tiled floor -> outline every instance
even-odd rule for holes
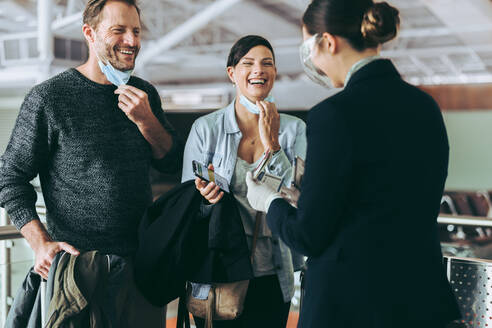
[[[177,299],[169,304],[168,305],[167,317],[166,328],[175,328],[176,326],[177,306],[178,304]],[[289,315],[289,319],[286,328],[293,328],[297,327],[297,323],[299,318],[299,314],[295,311],[291,311]]]
[[[298,312],[291,312],[289,316],[289,319],[286,328],[293,328],[297,327],[298,317],[299,317]],[[172,328],[176,327],[176,317],[172,317],[174,318],[168,318],[166,324],[166,328]]]

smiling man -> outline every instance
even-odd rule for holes
[[[0,206],[5,207],[13,222],[22,233],[35,252],[35,271],[46,278],[56,253],[63,251],[76,255],[83,251],[94,250],[124,259],[131,266],[130,258],[136,248],[137,240],[136,233],[140,218],[152,199],[149,177],[150,166],[169,173],[178,171],[183,147],[165,118],[158,93],[150,83],[131,75],[140,46],[140,12],[134,0],[89,0],[85,9],[83,32],[89,48],[89,60],[79,67],[70,69],[33,88],[26,97],[21,109],[7,149],[0,162]],[[148,308],[125,312],[138,314],[138,326],[159,327],[159,310],[146,305],[139,295],[130,295],[139,305]],[[40,222],[35,209],[36,194],[29,181],[39,174],[47,211],[47,231]],[[143,324],[146,319],[154,323]]]

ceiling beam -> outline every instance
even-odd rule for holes
[[[52,23],[52,30],[55,31],[74,24],[78,24],[82,25],[82,16],[83,12],[82,11],[66,16],[57,20]]]
[[[433,28],[417,28],[401,30],[398,35],[399,38],[416,38],[421,37],[423,38],[437,36],[443,36],[464,33],[486,32],[492,30],[492,24],[478,24],[480,25],[457,26],[459,27],[454,26]]]
[[[262,0],[249,0],[257,6],[266,10],[274,14],[278,17],[295,26],[301,26],[301,21],[302,11],[298,10],[290,5],[286,2],[278,3],[273,2],[269,2]]]
[[[156,56],[173,47],[186,38],[202,28],[211,21],[216,18],[233,5],[242,0],[220,0],[214,2],[203,10],[195,15],[160,39],[151,47],[142,52],[138,59],[136,68],[137,70],[142,68]]]
[[[37,83],[41,82],[49,78],[51,64],[54,58],[54,37],[52,29],[53,5],[53,0],[38,0],[37,6],[38,24],[38,30],[37,28],[38,35],[37,44],[39,55],[39,59],[42,65],[40,67],[40,73],[38,77]]]
[[[438,75],[438,74],[431,76],[406,76],[404,79],[415,85],[437,85],[458,84],[462,85],[467,84],[482,84],[486,83],[491,84],[492,82],[492,73],[482,73],[480,74],[469,74],[457,76],[453,75]]]
[[[380,51],[383,56],[394,58],[395,57],[417,56],[424,57],[439,57],[444,54],[469,54],[475,52],[492,52],[492,44],[482,44],[478,45],[456,46],[428,48],[401,49],[387,50]]]
[[[69,16],[75,13],[76,13],[77,8],[77,2],[80,2],[77,0],[67,0],[67,2],[65,14],[67,16]]]
[[[409,58],[414,65],[423,73],[429,76],[434,74],[434,72],[430,67],[421,61],[423,60],[421,60],[415,56],[409,56]]]

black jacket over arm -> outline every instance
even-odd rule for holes
[[[195,187],[194,181],[190,180],[177,186],[160,197],[146,211],[139,226],[139,243],[135,258],[135,277],[136,285],[151,304],[162,306],[182,295],[186,281],[205,283],[231,282],[252,279],[253,275],[248,246],[237,204],[233,196],[226,194],[220,202],[213,206],[209,217],[203,218],[200,214],[200,208],[203,198]]]
[[[268,223],[273,233],[278,233],[287,245],[309,257],[306,278],[306,292],[299,327],[375,327],[424,327],[432,322],[435,327],[460,315],[442,266],[442,256],[438,236],[436,220],[447,174],[449,149],[445,127],[439,108],[430,96],[403,81],[389,60],[377,60],[356,71],[344,90],[314,107],[309,114],[307,128],[308,145],[304,178],[297,211],[280,198],[271,203],[267,217]]]

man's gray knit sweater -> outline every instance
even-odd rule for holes
[[[154,114],[173,137],[173,148],[163,159],[153,161],[151,148],[138,129],[117,106],[118,96],[114,94],[115,86],[98,84],[88,79],[75,69],[70,69],[35,87],[26,96],[6,151],[0,160],[0,206],[5,207],[15,225],[19,229],[33,219],[38,219],[35,209],[36,194],[29,181],[39,174],[47,212],[48,232],[54,240],[65,241],[82,250],[98,250],[105,253],[127,255],[135,249],[138,223],[146,207],[152,200],[149,176],[150,164],[164,172],[177,172],[181,158],[181,143],[177,141],[175,132],[166,121],[157,91],[148,83],[133,76],[128,84],[146,92]]]

